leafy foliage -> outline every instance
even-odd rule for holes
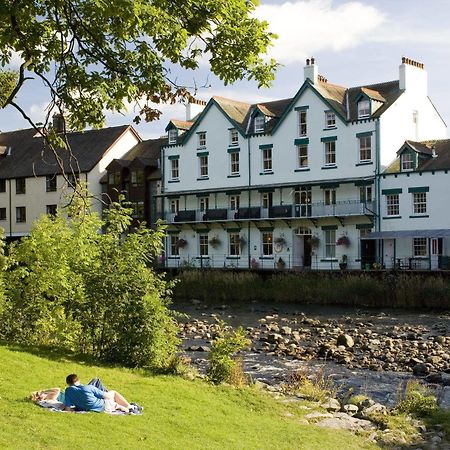
[[[207,375],[212,382],[217,384],[222,383],[227,383],[235,385],[241,385],[245,383],[245,377],[242,371],[242,366],[239,360],[234,359],[235,354],[249,345],[250,341],[246,337],[246,333],[242,327],[233,330],[226,326],[224,321],[219,321],[218,328],[218,335],[214,340],[210,354],[208,370]]]
[[[89,125],[99,126],[104,122],[105,110],[122,111],[127,103],[139,103],[140,115],[149,120],[159,117],[160,112],[149,105],[152,103],[173,102],[190,96],[187,89],[172,78],[171,71],[174,65],[186,69],[196,69],[201,59],[208,59],[212,72],[227,84],[243,78],[255,79],[260,86],[270,84],[277,64],[273,61],[265,62],[260,55],[265,53],[274,35],[267,31],[267,23],[260,21],[252,16],[259,0],[119,0],[111,1],[57,0],[20,0],[4,4],[0,11],[0,62],[5,66],[18,54],[22,59],[15,88],[7,98],[7,103],[17,106],[13,100],[24,83],[33,78],[43,82],[50,92],[53,106],[65,108],[70,114],[72,127],[82,129]]]
[[[167,283],[150,268],[153,256],[159,252],[163,230],[152,231],[143,227],[131,234],[124,234],[131,222],[130,211],[119,203],[113,204],[102,222],[96,214],[90,214],[83,199],[78,197],[73,199],[66,216],[61,210],[55,217],[43,216],[34,226],[30,236],[10,248],[8,259],[9,270],[6,274],[6,297],[1,318],[4,326],[0,332],[1,337],[10,341],[60,346],[92,354],[107,361],[116,362],[129,366],[145,366],[164,367],[175,353],[177,343],[175,322],[167,309],[168,296],[171,285]],[[103,226],[103,235],[97,231]]]
[[[432,415],[438,410],[437,399],[433,392],[427,387],[422,385],[419,381],[414,380],[407,383],[403,397],[397,407],[398,411],[405,413],[411,414],[417,417],[427,417]]]

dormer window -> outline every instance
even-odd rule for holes
[[[401,167],[402,171],[412,171],[414,168],[414,161],[413,154],[411,153],[403,153],[401,157]]]
[[[178,131],[177,129],[173,128],[168,131],[168,144],[171,145],[175,144],[177,143]]]
[[[261,115],[259,115],[254,118],[254,132],[257,133],[263,133],[265,130],[265,117]]]
[[[358,117],[359,119],[364,118],[366,118],[370,116],[370,101],[368,100],[360,100],[358,103]]]
[[[198,138],[198,149],[205,148],[206,146],[206,132],[200,132],[197,134]]]

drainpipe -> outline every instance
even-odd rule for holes
[[[8,180],[9,186],[9,230],[10,238],[12,238],[12,198],[11,183],[11,179]]]
[[[376,202],[376,212],[375,231],[381,231],[381,166],[380,155],[381,151],[380,134],[380,123],[378,118],[375,122],[376,146],[376,159],[375,180]],[[382,240],[378,240],[378,248],[379,256],[382,251],[382,245],[381,247]]]
[[[248,161],[248,209],[249,217],[247,227],[247,240],[248,262],[248,267],[250,270],[251,266],[251,249],[250,234],[251,230],[250,223],[250,218],[251,196],[251,155],[250,136],[248,136],[247,139]]]

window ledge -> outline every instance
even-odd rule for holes
[[[197,181],[209,180],[209,177],[200,177],[196,179],[198,180]]]
[[[239,174],[231,174],[233,175],[228,175],[227,178],[236,178],[242,176]]]
[[[204,256],[199,256],[195,257],[195,259],[202,260],[206,259],[207,260],[211,259],[210,258],[210,256],[208,255],[202,255]]]
[[[336,258],[324,258],[319,261],[321,262],[336,262],[340,261]]]
[[[338,128],[335,126],[331,127],[328,127],[323,129],[323,131],[335,130]]]
[[[178,179],[174,179],[172,180],[168,180],[168,183],[177,183],[181,181]]]
[[[260,172],[260,175],[271,175],[275,173],[272,171],[268,171],[266,172]]]
[[[171,259],[177,260],[180,259],[180,256],[169,256],[166,258],[170,260]]]
[[[419,214],[415,215],[410,215],[409,218],[427,218],[431,217],[427,214]]]
[[[337,165],[331,165],[327,166],[322,166],[321,168],[322,170],[337,169]]]
[[[226,256],[226,259],[229,260],[237,260],[241,258],[240,256]]]
[[[403,217],[399,215],[396,216],[386,216],[382,217],[383,220],[392,219],[400,219]]]
[[[360,162],[355,164],[355,166],[362,166],[369,165],[373,165],[373,161],[360,161]]]
[[[306,167],[304,168],[299,168],[294,170],[294,172],[303,172],[310,171],[310,168]]]
[[[274,258],[274,256],[260,256],[259,259],[262,260],[273,260]]]

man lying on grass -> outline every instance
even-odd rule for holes
[[[69,387],[65,389],[64,406],[64,410],[69,411],[84,411],[105,412],[110,413],[116,411],[120,411],[132,414],[138,414],[143,409],[135,404],[131,404],[119,393],[115,391],[103,391],[92,385],[83,385],[76,374],[71,374],[66,377],[66,382]]]

